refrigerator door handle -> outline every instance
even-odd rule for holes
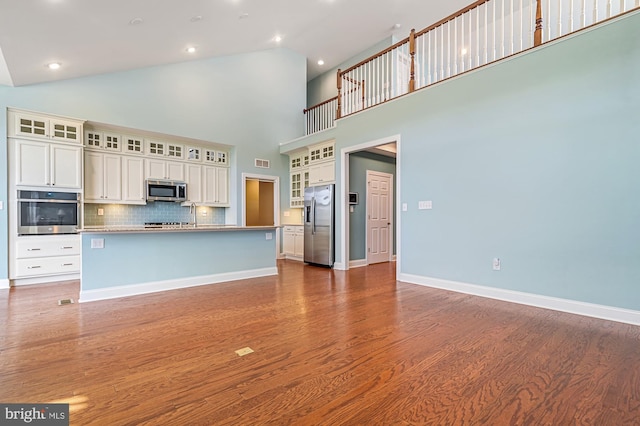
[[[314,196],[312,199],[312,234],[315,235],[316,231],[316,200]]]

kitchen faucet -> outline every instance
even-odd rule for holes
[[[196,205],[193,201],[190,205],[190,211],[189,211],[192,216],[193,228],[197,227],[197,212]]]

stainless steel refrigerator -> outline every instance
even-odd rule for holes
[[[335,189],[333,184],[305,188],[304,197],[304,260],[306,263],[325,266],[332,267],[334,262],[334,197]]]

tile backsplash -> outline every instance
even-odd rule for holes
[[[189,206],[183,207],[179,203],[161,202],[153,202],[146,205],[97,204],[85,204],[84,209],[84,226],[111,226],[134,225],[142,225],[146,222],[192,222],[192,216],[189,212]],[[200,224],[225,224],[225,208],[220,208],[197,206],[197,222]],[[103,209],[104,213],[101,217],[98,214],[98,209]]]

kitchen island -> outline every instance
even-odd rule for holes
[[[80,302],[95,301],[222,282],[277,274],[275,227],[243,227],[224,225],[200,225],[196,226],[173,226],[150,228],[142,226],[90,227],[80,230],[82,237],[82,256]]]

